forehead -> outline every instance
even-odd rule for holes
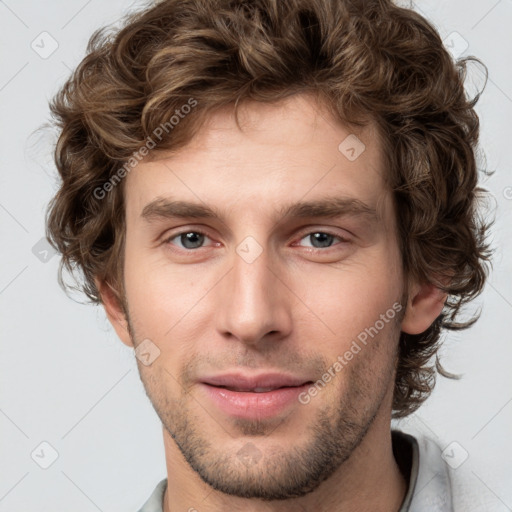
[[[375,125],[370,123],[364,128],[353,129],[331,117],[325,108],[308,95],[296,95],[275,103],[245,102],[238,110],[239,127],[236,122],[233,109],[227,107],[212,114],[188,144],[176,151],[156,156],[153,160],[140,162],[127,177],[126,190],[127,213],[131,216],[140,216],[148,203],[158,198],[169,196],[229,210],[248,210],[253,207],[261,212],[265,208],[279,210],[282,204],[300,200],[314,200],[330,194],[352,198],[375,205],[381,201],[387,192],[384,182],[381,141]]]

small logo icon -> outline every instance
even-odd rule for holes
[[[59,456],[57,451],[49,442],[43,441],[33,450],[31,454],[31,458],[43,469],[47,469],[56,461]]]
[[[469,45],[468,41],[458,32],[454,31],[449,34],[443,41],[445,47],[450,53],[454,59],[457,59],[468,49]]]
[[[32,248],[32,253],[43,263],[47,263],[56,253],[55,249],[50,245],[46,237],[42,237]]]
[[[262,456],[261,452],[253,443],[249,442],[244,445],[237,453],[237,456],[246,467],[250,467],[256,465],[261,460]]]
[[[364,143],[354,134],[350,134],[339,144],[338,149],[349,161],[354,161],[365,151],[366,147]]]
[[[136,347],[135,352],[136,357],[146,366],[150,366],[160,355],[160,350],[156,344],[149,339],[145,339]]]
[[[251,236],[247,236],[237,247],[236,250],[237,254],[239,254],[245,262],[250,264],[256,260],[260,256],[263,251],[263,249],[259,243]]]
[[[457,442],[453,441],[443,450],[442,455],[443,460],[453,469],[456,469],[462,465],[466,461],[469,456],[468,452]]]
[[[58,49],[59,45],[57,41],[52,35],[45,31],[42,31],[31,43],[31,48],[43,59],[47,59]]]

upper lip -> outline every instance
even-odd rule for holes
[[[293,387],[303,385],[312,381],[299,377],[277,373],[268,373],[250,376],[237,373],[224,374],[212,376],[200,379],[203,383],[215,386],[220,386],[241,391],[249,391],[260,388],[271,389],[275,389],[283,387]]]

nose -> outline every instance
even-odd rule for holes
[[[272,262],[268,252],[264,250],[254,261],[247,260],[235,253],[232,267],[216,290],[217,311],[216,318],[218,331],[225,337],[229,337],[244,344],[261,347],[269,343],[273,343],[289,335],[292,329],[291,301],[292,295],[278,275],[279,271],[276,264]]]

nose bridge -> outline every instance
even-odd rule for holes
[[[247,237],[237,246],[232,259],[232,267],[224,283],[219,300],[219,306],[221,310],[218,315],[219,321],[218,329],[225,334],[229,334],[246,343],[255,343],[269,333],[274,331],[284,335],[290,329],[291,325],[289,314],[286,304],[286,297],[276,277],[276,263],[269,251],[262,246],[251,237]]]

